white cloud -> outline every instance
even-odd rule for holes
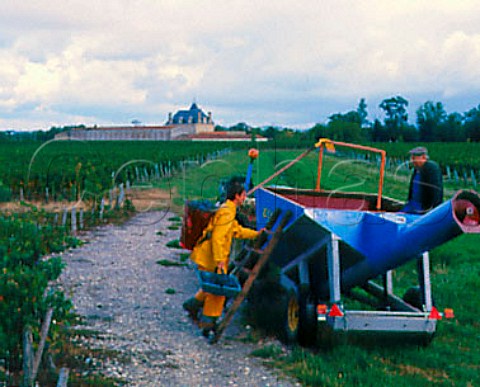
[[[477,1],[437,1],[434,8],[428,1],[401,0],[390,2],[369,0],[307,1],[279,0],[275,2],[247,2],[239,0],[209,0],[198,2],[191,0],[107,0],[19,1],[3,0],[0,15],[0,114],[3,127],[26,124],[29,129],[46,122],[45,117],[53,117],[68,124],[74,119],[124,123],[125,111],[132,111],[143,121],[164,118],[169,111],[158,111],[167,107],[175,109],[189,104],[194,98],[220,122],[230,124],[240,121],[285,124],[320,121],[332,113],[355,108],[353,104],[362,97],[379,100],[392,95],[401,94],[419,103],[422,98],[438,100],[480,95],[480,14]],[[466,98],[465,108],[480,103]],[[28,121],[20,120],[27,113]]]

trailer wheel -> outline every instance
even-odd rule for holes
[[[300,300],[298,339],[299,343],[303,346],[312,346],[316,343],[317,335],[317,324],[316,303],[314,302],[314,298],[310,294],[302,295]]]
[[[297,341],[298,337],[299,324],[300,320],[300,307],[297,296],[295,292],[291,290],[286,293],[283,310],[283,317],[282,321],[283,327],[282,331],[281,338],[286,344],[293,344]]]
[[[420,345],[424,347],[425,347],[429,346],[432,342],[434,338],[435,334],[436,333],[427,333],[422,336],[420,340]]]

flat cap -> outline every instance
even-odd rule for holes
[[[428,150],[424,147],[418,146],[420,147],[416,147],[410,150],[409,153],[410,155],[415,156],[428,155]]]

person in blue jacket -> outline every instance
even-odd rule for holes
[[[441,170],[436,162],[429,160],[427,148],[423,147],[417,147],[409,151],[414,170],[413,174],[410,181],[408,200],[402,210],[403,212],[419,214],[424,214],[442,203],[443,199],[443,179]]]

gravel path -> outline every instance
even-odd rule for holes
[[[181,250],[166,248],[166,242],[179,238],[179,231],[166,229],[172,222],[168,220],[174,214],[162,212],[147,212],[139,214],[120,226],[107,225],[88,232],[81,237],[88,244],[64,254],[67,266],[60,279],[74,303],[76,312],[86,318],[87,328],[101,332],[97,338],[92,338],[90,345],[101,348],[121,351],[131,361],[124,364],[113,361],[103,366],[101,371],[108,376],[120,377],[132,386],[300,386],[296,382],[263,365],[261,359],[248,356],[255,348],[262,347],[261,343],[244,343],[238,340],[248,329],[237,322],[228,328],[224,336],[217,345],[209,345],[181,308],[182,302],[196,291],[197,280],[192,267],[166,267],[155,263],[160,259],[178,260]],[[166,289],[175,289],[175,294],[167,294]],[[162,231],[163,235],[157,235],[157,231]]]

